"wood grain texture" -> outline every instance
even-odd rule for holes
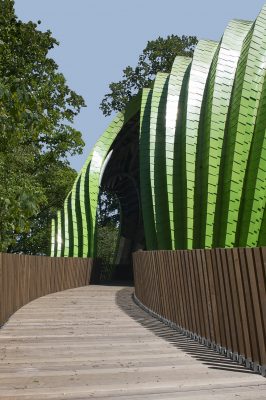
[[[135,289],[136,296],[144,306],[165,319],[194,334],[227,351],[234,353],[234,357],[241,356],[241,360],[245,359],[255,371],[260,364],[262,373],[266,371],[266,280],[265,267],[266,263],[265,248],[229,248],[227,249],[206,249],[167,251],[141,251],[134,254],[134,267]]]
[[[33,300],[44,295],[71,288],[88,285],[90,283],[94,259],[53,257],[10,254],[0,253],[0,326],[7,321],[10,316],[17,310],[24,305]]]
[[[241,400],[266,399],[266,383],[265,379],[179,334],[155,319],[136,306],[132,299],[132,287],[88,286],[51,294],[33,301],[16,312],[0,331],[0,400],[86,399],[155,400],[191,399],[196,400],[229,400],[237,398]]]

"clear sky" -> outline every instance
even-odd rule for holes
[[[139,55],[146,45],[147,41],[155,39],[159,36],[165,37],[169,34],[186,35],[195,35],[200,39],[206,39],[219,40],[225,29],[228,22],[232,19],[239,19],[254,20],[258,14],[266,0],[132,0],[15,0],[16,15],[23,21],[31,20],[35,22],[41,20],[40,29],[52,31],[54,37],[60,42],[60,46],[52,51],[51,55],[57,62],[60,70],[65,76],[70,87],[85,98],[87,106],[76,119],[74,126],[83,133],[83,138],[86,144],[82,155],[69,158],[73,168],[80,170],[91,149],[110,121],[110,118],[104,117],[99,109],[99,105],[103,97],[108,91],[108,83],[121,79],[123,69],[128,65],[135,66]]]

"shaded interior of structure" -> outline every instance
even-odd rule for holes
[[[120,204],[120,236],[115,257],[115,263],[116,265],[112,279],[115,280],[133,280],[132,255],[133,252],[140,249],[145,249],[145,240],[143,223],[140,202],[139,165],[139,114],[137,114],[123,127],[113,144],[107,157],[106,162],[101,180],[101,190],[116,194]]]

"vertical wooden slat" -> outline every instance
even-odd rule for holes
[[[245,302],[245,298],[243,282],[241,272],[241,266],[237,247],[236,249],[232,249],[233,259],[236,281],[236,290],[238,298],[239,304],[239,313],[241,324],[241,334],[243,335],[243,339],[244,349],[239,351],[240,355],[251,359],[252,356],[251,351],[251,346],[249,333],[248,326],[246,306]]]
[[[263,248],[260,248],[262,260],[263,272],[265,285],[266,285],[266,281],[265,283],[266,279],[266,247],[261,247]]]
[[[259,308],[260,306],[261,313],[262,335],[263,336],[264,350],[260,351],[261,357],[261,364],[264,365],[266,364],[266,348],[265,350],[266,342],[266,285],[264,273],[263,268],[263,261],[261,257],[261,253],[259,248],[255,248],[251,251],[253,252],[254,264],[254,271],[256,275],[256,280],[258,288]]]
[[[35,257],[36,276],[36,289],[37,289],[35,294],[35,298],[42,296],[42,288],[41,271],[41,264],[38,260],[38,256]]]
[[[184,250],[183,253],[184,268],[183,270],[184,272],[185,282],[187,293],[188,310],[190,319],[190,324],[189,329],[191,332],[195,332],[196,323],[195,322],[195,312],[193,299],[192,290],[192,284],[190,272],[190,260],[188,255],[188,251]]]
[[[181,317],[181,313],[179,300],[179,296],[177,276],[177,269],[174,256],[175,252],[171,251],[170,250],[169,255],[171,259],[171,268],[172,272],[171,276],[172,284],[173,290],[172,288],[173,296],[173,300],[175,313],[175,317],[174,321],[176,324],[180,324]]]
[[[229,279],[232,295],[232,303],[236,329],[236,334],[237,348],[233,350],[239,354],[243,354],[245,352],[244,337],[242,330],[242,327],[240,311],[240,306],[238,292],[237,282],[236,278],[233,253],[231,249],[226,250],[228,266],[228,281]]]
[[[217,262],[217,254],[216,252],[212,250],[211,253],[212,266],[213,274],[213,279],[215,290],[215,295],[217,307],[217,317],[219,328],[219,340],[217,337],[217,341],[216,344],[225,346],[226,340],[225,324],[223,311],[222,304],[222,296],[221,291],[222,289],[220,285],[219,278],[218,268],[219,266],[219,262]]]
[[[174,265],[172,256],[173,252],[172,251],[168,251],[167,253],[167,257],[169,261],[169,296],[171,303],[171,314],[172,318],[171,319],[174,323],[178,323],[178,307],[177,309],[178,303],[177,299],[176,282],[174,272],[175,265]]]
[[[219,282],[221,299],[222,312],[225,330],[225,341],[226,342],[222,343],[222,346],[230,350],[232,350],[232,344],[230,330],[230,325],[229,316],[226,298],[225,279],[227,278],[224,276],[221,249],[216,249],[216,253],[217,269]]]
[[[161,276],[163,293],[164,305],[164,314],[166,319],[170,319],[170,308],[168,294],[168,261],[165,256],[166,255],[166,251],[161,251],[159,252],[160,266]]]
[[[156,268],[154,256],[154,252],[150,252],[152,253],[146,253],[145,273],[147,274],[149,270],[150,272],[150,278],[151,276],[150,283],[154,294],[151,298],[152,304],[154,304],[154,309],[158,311],[158,304],[160,300],[159,291],[159,280],[157,275],[156,274]],[[142,278],[141,264],[141,260],[139,258],[139,266],[140,272],[139,270],[140,279],[144,279],[144,277]],[[154,282],[154,286],[153,287],[152,282]]]
[[[163,292],[164,306],[164,312],[165,318],[169,320],[170,318],[170,306],[169,291],[168,272],[168,261],[166,257],[166,251],[162,251],[160,252],[159,253],[160,262],[160,266],[162,285]]]
[[[190,306],[189,295],[189,291],[187,279],[186,272],[187,267],[185,257],[185,251],[183,250],[180,251],[181,270],[182,278],[182,282],[184,289],[183,293],[184,295],[185,310],[186,316],[187,323],[186,321],[186,326],[188,330],[191,330],[192,326],[191,310]]]
[[[139,256],[138,258],[138,280],[142,288],[140,291],[141,298],[143,302],[144,303],[149,305],[149,307],[156,309],[156,304],[153,304],[152,290],[151,285],[153,284],[157,284],[157,280],[153,278],[153,270],[156,268],[155,263],[151,263],[152,268],[147,268],[148,261],[146,256],[142,261],[144,262],[139,263]]]
[[[24,259],[25,267],[25,303],[23,304],[27,304],[30,300],[30,269],[29,256],[25,255]]]
[[[5,254],[1,254],[2,266],[2,283],[1,292],[2,300],[1,304],[2,312],[2,324],[6,319],[6,313],[7,315],[6,306],[6,282],[7,276],[6,272],[5,259]]]
[[[233,304],[233,300],[231,283],[229,277],[230,274],[229,271],[233,266],[228,264],[227,254],[227,250],[223,249],[221,249],[221,254],[222,266],[224,277],[225,289],[227,306],[229,321],[229,328],[231,341],[231,345],[228,349],[234,352],[237,351],[238,346],[237,339],[237,327],[236,325]]]
[[[250,341],[251,345],[251,360],[258,360],[259,357],[258,352],[258,347],[257,336],[255,330],[255,321],[252,303],[251,301],[252,295],[251,297],[251,292],[248,274],[248,268],[246,260],[246,249],[239,248],[239,253],[241,265],[241,270],[243,283],[245,300],[247,313],[247,328],[249,332]]]
[[[251,302],[253,307],[253,311],[255,323],[255,332],[257,339],[258,346],[257,359],[253,358],[253,362],[254,361],[260,364],[262,363],[262,353],[259,349],[263,349],[263,353],[265,353],[265,346],[264,325],[262,322],[262,311],[259,296],[259,290],[256,277],[256,271],[253,256],[252,249],[247,247],[246,252],[247,266],[248,276],[251,292]],[[261,305],[265,308],[265,303]]]
[[[181,319],[180,320],[179,325],[185,327],[186,325],[186,317],[185,312],[184,297],[183,292],[184,288],[182,284],[182,276],[180,271],[181,267],[180,266],[181,264],[180,259],[180,255],[178,251],[174,251],[174,255],[176,267],[176,276],[177,286],[177,290],[179,294],[179,303]]]
[[[86,285],[85,272],[85,268],[86,266],[84,260],[81,259],[81,286],[85,286]]]
[[[61,290],[74,287],[83,286],[89,283],[92,266],[92,259],[49,257],[43,256],[35,256],[0,253],[0,326],[19,308],[38,297]]]
[[[211,255],[211,250],[206,250],[205,252],[205,256],[207,275],[208,282],[209,288],[209,294],[210,298],[209,300],[211,304],[212,320],[212,334],[211,341],[217,343],[215,344],[220,344],[221,342],[220,333],[220,329],[218,317],[218,312],[216,298],[216,294],[214,280],[213,271],[213,267]]]
[[[50,284],[50,293],[54,293],[55,291],[55,275],[54,271],[56,258],[51,258],[51,267]]]
[[[199,276],[199,271],[196,251],[192,251],[192,259],[194,275],[195,283],[195,288],[197,301],[198,307],[197,306],[198,313],[199,319],[198,317],[199,324],[197,332],[194,332],[199,335],[203,336],[205,335],[204,324],[204,320],[203,309],[201,292]]]
[[[201,301],[203,318],[204,322],[204,330],[203,337],[207,339],[208,338],[210,337],[210,332],[208,315],[207,306],[207,301],[205,289],[204,277],[202,260],[201,255],[201,250],[197,248],[196,252],[197,260],[198,272],[200,292]]]
[[[157,305],[157,310],[158,314],[163,315],[163,309],[162,292],[162,288],[161,277],[158,259],[157,255],[158,253],[156,250],[154,253],[154,263],[155,267],[154,274],[155,278],[157,281],[158,296]],[[147,274],[147,270],[146,268],[146,272]]]
[[[209,273],[210,265],[206,260],[206,252],[203,250],[201,250],[201,254],[202,266],[203,276],[204,288],[206,299],[206,308],[208,319],[209,329],[207,337],[208,340],[214,341],[214,332],[213,311],[213,306],[211,298],[210,290],[209,285]]]
[[[5,273],[3,265],[3,255],[4,254],[0,253],[0,327],[5,320],[6,320],[5,315],[6,315],[5,310],[5,302],[4,283],[4,273]]]
[[[8,255],[8,265],[7,263],[8,279],[7,283],[8,291],[7,295],[8,309],[8,314],[11,315],[14,311],[14,294],[13,296],[14,290],[14,259],[12,255],[10,255],[12,254]]]
[[[34,272],[35,267],[34,262],[34,256],[30,257],[28,255],[27,260],[29,267],[29,301],[32,301],[34,297],[33,298],[34,284],[35,284],[34,280],[34,276],[35,270]]]
[[[4,305],[3,288],[3,278],[2,261],[2,253],[0,253],[0,327],[2,323],[2,321],[6,320],[4,318]]]
[[[135,295],[150,309],[187,330],[197,334],[231,351],[235,352],[249,360],[262,365],[266,364],[265,340],[266,328],[265,289],[266,271],[266,248],[258,249],[223,249],[162,251],[138,252],[134,257]]]
[[[193,301],[193,306],[195,318],[195,327],[193,333],[198,334],[200,331],[200,326],[199,307],[197,295],[196,285],[195,272],[195,268],[193,256],[194,252],[190,251],[188,251],[189,265],[190,274],[191,286]]]
[[[12,263],[14,268],[13,271],[13,289],[14,293],[13,300],[13,304],[12,313],[16,311],[19,307],[19,273],[20,257],[21,257],[20,255],[16,262],[16,258],[12,256]]]
[[[85,287],[88,283],[87,282],[87,274],[89,274],[90,264],[91,266],[90,260],[83,260],[83,284]]]

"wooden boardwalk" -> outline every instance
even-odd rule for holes
[[[206,400],[242,399],[249,400],[266,398],[266,380],[175,332],[149,316],[134,304],[131,297],[132,288],[113,286],[89,286],[53,294],[37,299],[16,312],[0,331],[0,399],[10,400],[77,399],[99,399],[142,400],[147,399],[166,400],[181,399]]]

